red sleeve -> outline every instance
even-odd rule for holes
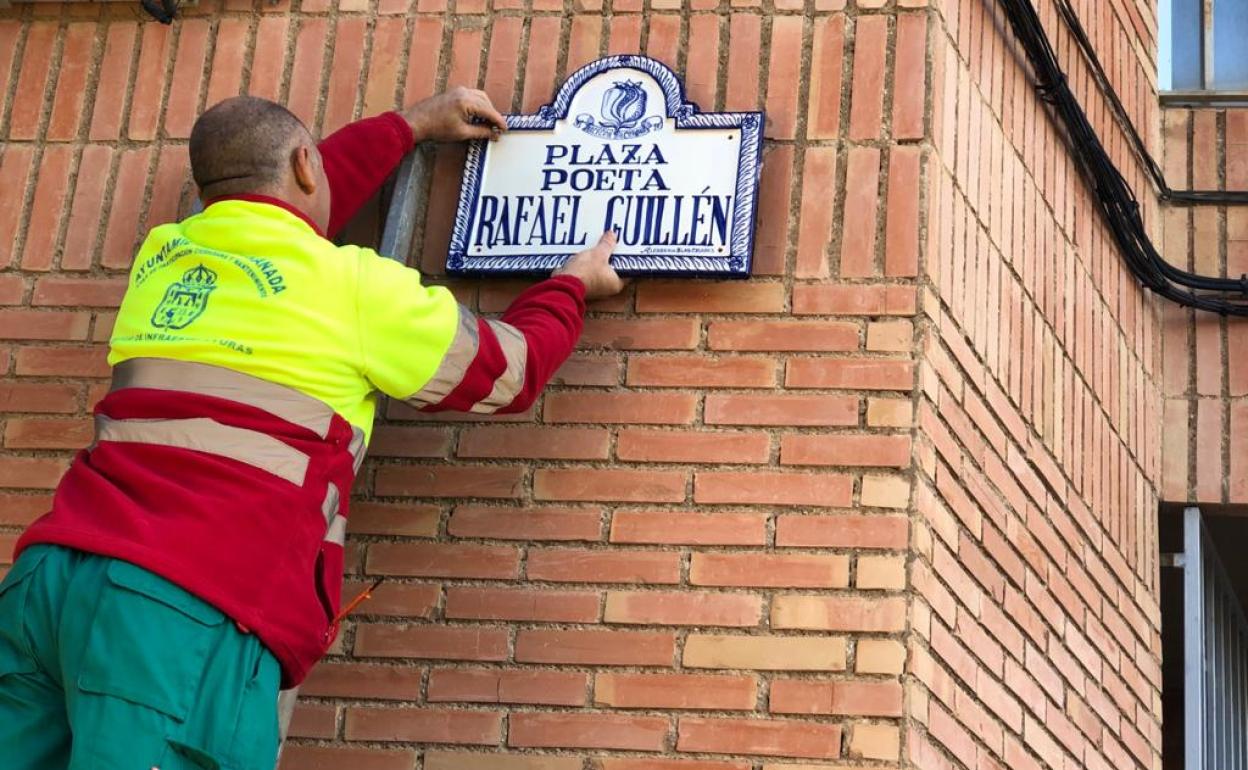
[[[458,386],[443,400],[427,409],[432,412],[446,410],[507,413],[519,412],[529,408],[548,381],[573,351],[583,328],[585,305],[585,286],[579,279],[568,276],[556,276],[531,287],[514,300],[498,322],[477,318],[478,342],[477,351]]]
[[[332,239],[350,220],[360,208],[381,186],[415,144],[411,128],[397,112],[388,113],[354,122],[340,129],[324,139],[318,144],[331,192],[331,214],[326,236]]]

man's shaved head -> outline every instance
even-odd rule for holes
[[[313,144],[311,135],[298,118],[280,104],[257,97],[241,96],[222,101],[201,115],[195,123],[190,137],[189,152],[193,178],[205,200],[228,195],[265,192],[281,185],[291,170],[291,153],[300,143]]]

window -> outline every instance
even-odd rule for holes
[[[1242,556],[1242,539],[1248,529],[1248,520],[1241,516],[1205,516],[1199,508],[1188,508],[1181,513],[1163,514],[1159,532],[1164,561],[1161,576],[1163,663],[1163,769],[1168,770],[1243,770],[1248,767],[1248,622],[1243,607],[1248,571]]]
[[[1162,92],[1219,91],[1248,91],[1248,53],[1245,49],[1245,42],[1248,38],[1248,0],[1159,0],[1159,85]]]

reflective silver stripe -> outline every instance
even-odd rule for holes
[[[337,485],[331,482],[328,486],[326,497],[322,505],[322,511],[327,523],[327,528],[331,524],[339,509],[341,493]]]
[[[364,431],[358,427],[352,425],[352,438],[348,446],[348,450],[353,458],[353,471],[357,475],[364,459],[367,449]]]
[[[417,408],[440,403],[462,382],[468,369],[477,355],[479,348],[478,320],[476,315],[461,305],[458,308],[458,325],[452,342],[430,380],[419,391],[403,400]]]
[[[185,392],[222,398],[256,407],[284,420],[310,429],[323,439],[327,435],[335,412],[325,403],[285,386],[226,368],[207,364],[155,358],[137,358],[121,362],[114,368],[111,391],[127,388],[144,388]]]
[[[96,440],[101,441],[139,443],[193,450],[234,460],[267,472],[299,486],[304,484],[309,462],[307,455],[266,434],[221,424],[209,418],[116,420],[102,415],[96,415]]]
[[[473,413],[492,413],[510,404],[523,387],[527,357],[527,342],[523,334],[512,325],[497,321],[488,321],[489,326],[495,333],[507,363],[507,368],[496,381],[490,394],[471,408]]]
[[[347,518],[343,516],[335,514],[331,521],[324,539],[327,542],[336,544],[340,546],[345,546],[345,540],[347,524]]]

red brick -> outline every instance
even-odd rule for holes
[[[324,90],[325,96],[325,110],[322,125],[322,134],[329,134],[351,121],[355,114],[356,104],[360,97],[367,29],[367,18],[356,16],[339,16],[334,34],[334,48],[328,83]]]
[[[581,67],[598,58],[600,49],[602,32],[602,17],[581,14],[573,16],[569,35],[566,68],[566,72],[570,74]]]
[[[90,444],[94,437],[94,423],[89,419],[62,420],[58,419],[22,419],[9,417],[6,422],[4,433],[4,446],[8,448],[43,449],[81,449]]]
[[[594,704],[614,708],[740,710],[753,710],[756,704],[757,692],[757,680],[752,676],[730,675],[600,673],[595,677]]]
[[[833,465],[856,466],[909,467],[911,455],[911,444],[909,436],[901,435],[830,435],[788,434],[783,437],[781,444],[781,463],[787,465]]]
[[[62,270],[86,270],[92,263],[101,223],[104,197],[114,152],[108,147],[97,145],[89,145],[84,148],[79,167],[60,264]]]
[[[0,275],[0,305],[22,305],[26,291],[26,282],[20,274],[14,273]],[[7,349],[3,357],[6,363],[9,358]],[[0,370],[7,369],[6,365]]]
[[[853,278],[868,277],[877,273],[875,266],[876,234],[879,203],[878,193],[880,178],[880,149],[873,147],[853,147],[848,151],[845,200],[842,221],[842,235],[839,276]]]
[[[599,594],[591,591],[563,591],[519,589],[499,589],[451,586],[447,588],[445,614],[448,619],[539,621],[548,622],[589,623],[597,621],[599,616]]]
[[[37,279],[31,302],[33,306],[77,306],[114,308],[119,306],[128,284],[127,278],[93,278],[85,279],[50,276]]]
[[[318,697],[361,698],[391,700],[417,700],[420,696],[423,669],[405,666],[321,661],[312,671],[308,678],[300,687],[300,693],[305,696]]]
[[[449,454],[451,442],[451,433],[445,429],[421,426],[378,425],[372,435],[369,446],[369,455],[373,457],[444,458]]]
[[[894,360],[805,358],[794,358],[789,361],[786,373],[785,385],[792,388],[835,388],[869,390],[909,390],[914,386],[913,364],[907,361]]]
[[[794,191],[793,175],[794,171],[794,149],[787,145],[775,145],[764,149],[763,165],[757,196],[757,226],[751,275],[784,275],[786,256],[790,246],[789,227],[791,216],[791,203]]]
[[[429,675],[428,702],[443,702],[509,703],[574,706],[584,706],[589,677],[586,673],[570,672],[481,669],[436,669]]]
[[[81,390],[80,386],[71,384],[6,382],[0,382],[0,413],[71,413],[77,411]]]
[[[316,739],[333,739],[337,732],[338,710],[336,706],[303,702],[298,702],[295,706],[289,729],[289,736]]]
[[[145,24],[142,28],[142,36],[136,73],[140,73],[135,80],[129,108],[128,137],[133,140],[150,140],[156,137],[163,101],[167,73],[171,56],[171,27],[159,24]],[[179,82],[179,87],[186,85]]]
[[[843,555],[768,553],[693,553],[689,576],[690,585],[786,588],[792,587],[823,588],[846,588],[849,583],[849,558]]]
[[[457,450],[458,457],[477,458],[513,458],[578,459],[585,460],[606,459],[608,455],[609,435],[605,430],[572,428],[551,428],[528,426],[503,427],[498,425],[467,428],[461,433]]]
[[[402,94],[402,103],[411,104],[433,94],[440,57],[443,23],[441,19],[421,16],[414,19],[408,62],[408,67]]]
[[[679,52],[681,44],[681,17],[676,14],[662,14],[654,13],[649,18],[649,33],[646,54],[674,68],[678,66]],[[660,7],[652,2],[652,9]],[[686,87],[689,82],[686,73]],[[679,10],[678,4],[673,10]]]
[[[847,476],[828,473],[809,475],[776,472],[756,473],[721,471],[701,471],[695,475],[694,500],[699,503],[751,504],[831,507],[846,507],[850,505],[852,494],[852,480]]]
[[[320,59],[313,61],[310,57],[316,53],[316,48],[292,46],[288,49],[287,39],[290,25],[289,16],[263,16],[256,26],[254,50],[270,53],[254,57],[247,92],[251,95],[276,101],[280,98],[283,76],[287,60],[292,56],[296,57],[294,66],[303,66],[303,70],[292,70],[291,81],[291,92],[293,101],[297,83],[312,73],[307,69],[319,65]],[[310,27],[301,28],[301,33],[307,30],[308,34],[324,34],[323,21],[309,20]]]
[[[89,136],[93,140],[113,140],[118,138],[125,105],[125,96],[130,77],[134,48],[136,44],[138,24],[117,21],[108,25],[104,52],[96,82],[98,86],[95,94]]]
[[[889,163],[889,182],[886,215],[885,248],[885,274],[891,277],[910,277],[917,274],[918,266],[919,231],[919,202],[921,149],[914,146],[898,146],[891,149]]]
[[[13,192],[7,194],[11,201],[10,205],[0,208],[0,233],[4,233],[0,240],[0,267],[6,267],[11,264],[16,253],[16,246],[20,231],[22,207],[19,201],[24,201],[33,161],[33,150],[30,145],[7,144],[0,155],[0,189]]]
[[[906,617],[906,600],[901,597],[878,599],[865,599],[856,597],[784,595],[775,597],[772,604],[771,627],[775,629],[821,630],[878,633],[892,633],[904,630]]]
[[[0,457],[0,488],[35,489],[54,489],[67,466],[66,461],[60,459],[17,457]]]
[[[849,285],[821,284],[817,285],[798,285],[794,287],[793,312],[797,315],[899,315],[906,316],[913,315],[917,307],[914,287],[853,284]]]
[[[6,110],[12,77],[18,71],[14,65],[19,41],[25,25],[18,19],[10,18],[0,21],[0,115]]]
[[[681,625],[743,627],[757,626],[761,618],[761,598],[754,596],[725,593],[662,592],[650,591],[611,591],[607,593],[603,620],[608,623],[656,625]]]
[[[495,752],[481,752],[465,753],[427,750],[424,755],[423,766],[424,770],[580,770],[584,760],[579,757],[524,754],[507,754]],[[420,0],[422,5],[430,0]],[[410,770],[410,765],[403,770]]]
[[[377,708],[349,707],[346,713],[344,736],[348,741],[393,741],[490,745],[496,744],[501,738],[502,714],[495,712],[453,710]]]
[[[839,715],[878,717],[900,717],[902,713],[902,689],[899,682],[798,680],[779,679],[772,682],[769,705],[772,713],[781,714]]]
[[[621,11],[629,10],[636,11],[641,11],[641,0],[614,0],[613,5],[614,15],[611,20],[610,32],[607,51],[608,55],[623,54],[634,54],[640,52],[640,43],[642,20],[641,16],[627,15],[622,15]]]
[[[171,88],[165,119],[165,131],[168,136],[174,138],[188,138],[199,108],[199,99],[203,85],[203,71],[207,55],[208,37],[210,32],[209,21],[205,19],[187,19],[182,23],[177,45],[177,52],[172,76],[175,87]]]
[[[347,766],[355,770],[410,770],[416,760],[416,752],[412,750],[390,750],[333,746],[323,746],[301,745],[292,743],[286,745],[282,753],[279,770],[336,770]]]
[[[304,17],[301,22],[296,38],[286,106],[310,128],[314,128],[316,124],[316,108],[322,88],[324,63],[330,48],[327,44],[328,24],[326,18],[314,17]]]
[[[65,200],[74,152],[73,147],[52,145],[48,147],[40,160],[38,174],[21,261],[22,270],[45,271],[51,269],[62,216],[65,209]]]
[[[828,204],[828,197],[834,194],[837,186],[837,152],[835,147],[812,147],[807,148],[804,155],[803,188],[805,192],[802,197],[799,222],[795,276],[799,278],[827,278],[830,274],[827,251],[833,237],[834,207]],[[827,335],[833,340],[841,340],[843,345],[850,342],[842,330],[839,334]],[[854,333],[852,348],[813,348],[818,349],[853,349],[857,347],[857,334]],[[807,335],[806,339],[812,341],[822,339],[824,335]]]
[[[161,147],[158,162],[153,178],[149,205],[144,226],[149,229],[156,226],[176,222],[182,214],[181,203],[190,175],[188,150],[183,146],[167,144]]]
[[[696,396],[685,393],[611,393],[610,392],[559,392],[549,394],[545,400],[544,419],[556,423],[619,423],[642,424],[688,424],[693,421],[696,405]]]
[[[672,633],[646,631],[558,630],[520,629],[517,634],[515,646],[515,658],[516,662],[586,665],[657,666],[671,666],[675,652],[675,637]]]
[[[530,45],[528,52],[525,68],[521,110],[527,113],[535,112],[542,105],[550,102],[552,98],[558,51],[555,45]],[[560,18],[547,16],[535,16],[530,21],[529,41],[555,40],[560,37]]]
[[[678,313],[774,313],[783,311],[785,298],[784,286],[778,283],[744,282],[727,282],[709,283],[648,281],[638,285],[636,302],[637,312]]]
[[[374,616],[399,617],[407,619],[431,619],[439,603],[441,591],[440,586],[427,584],[411,584],[388,581],[371,591],[371,597],[360,606],[356,613]],[[360,595],[372,586],[373,580],[348,580],[341,591],[345,601]]]
[[[85,312],[30,310],[0,310],[0,339],[49,340],[85,340],[90,320],[90,314]],[[19,362],[22,354],[28,352],[23,350],[19,352]]]
[[[244,18],[223,18],[219,23],[214,45],[214,50],[205,99],[205,106],[210,107],[223,100],[240,94],[242,86],[242,76],[250,34],[248,20]],[[266,19],[261,19],[260,24],[264,24]]]
[[[687,68],[685,80],[690,100],[709,110],[718,102],[718,83],[717,74],[720,57],[720,20],[718,16],[704,15],[691,15],[689,21]]]
[[[840,756],[841,726],[801,721],[770,719],[714,719],[691,717],[682,717],[678,726],[678,751],[776,756],[804,758],[834,759]]]
[[[859,325],[849,322],[819,321],[719,321],[711,324],[708,331],[708,341],[710,348],[718,350],[769,351],[852,351],[859,349]]]
[[[773,16],[770,46],[769,85],[767,91],[766,115],[767,121],[767,136],[776,139],[794,139],[797,121],[799,87],[801,83],[801,58],[792,54],[802,48],[803,20],[799,16]]]
[[[772,359],[746,356],[711,358],[703,356],[674,356],[636,357],[629,360],[626,377],[628,386],[687,387],[771,387],[775,385],[776,362]]]
[[[924,14],[898,14],[893,81],[893,100],[892,135],[899,139],[921,139],[924,135],[924,118],[928,89],[926,81],[927,51],[927,29],[928,17]]]
[[[369,573],[434,577],[513,579],[518,575],[519,553],[513,547],[438,543],[375,543],[369,546],[368,569]]]
[[[52,495],[46,494],[7,493],[0,493],[0,523],[9,526],[25,527],[51,509]]]
[[[659,751],[663,749],[670,726],[667,717],[631,716],[600,713],[596,714],[548,713],[512,713],[509,722],[508,745],[514,747],[552,747]]]
[[[646,318],[615,319],[607,318],[592,318],[587,320],[580,342],[581,347],[627,350],[671,350],[692,349],[697,346],[700,328],[700,323],[696,319],[673,318],[650,319]]]
[[[656,430],[621,430],[618,436],[616,453],[618,458],[625,461],[692,463],[762,463],[767,461],[770,450],[770,437],[763,433],[690,433]]]
[[[394,466],[386,465],[376,471],[375,490],[378,495],[389,496],[466,497],[490,498],[519,498],[523,473],[521,468],[509,466],[448,467],[444,466]]]
[[[909,537],[908,519],[902,516],[884,515],[849,515],[827,516],[786,515],[778,517],[776,524],[776,544],[780,546],[803,547],[831,547],[870,548],[895,550],[905,548]]]
[[[440,511],[436,506],[411,504],[401,505],[365,502],[354,502],[351,508],[348,526],[350,532],[361,534],[394,535],[424,537],[432,537],[437,534]]]
[[[807,126],[807,138],[812,139],[835,139],[839,132],[844,53],[845,20],[843,15],[836,14],[829,17],[817,17],[814,23],[811,73],[807,96],[810,114]]]
[[[376,657],[389,657],[460,660],[502,661],[508,658],[508,633],[505,629],[476,627],[454,628],[425,625],[370,624],[357,625],[353,651],[355,656]]]
[[[526,506],[522,509],[458,506],[448,522],[448,533],[456,537],[473,537],[508,540],[596,540],[600,538],[601,510]]]
[[[882,107],[886,69],[888,26],[888,17],[881,15],[858,16],[855,23],[853,77],[848,138],[855,141],[875,139],[879,137],[882,123]]]
[[[9,119],[8,140],[31,140],[38,135],[52,67],[52,62],[59,25],[51,22],[33,22],[29,27],[18,74],[15,96]]]
[[[111,208],[108,217],[101,259],[103,266],[111,268],[125,268],[130,266],[139,238],[144,234],[140,232],[140,218],[143,201],[143,195],[153,154],[152,145],[122,151],[116,176],[112,186]]]
[[[762,60],[761,43],[761,16],[744,13],[734,13],[729,17],[728,66],[728,75],[725,98],[725,109],[730,111],[759,109],[759,64]]]
[[[534,472],[533,491],[536,500],[593,501],[654,502],[681,502],[685,499],[687,478],[683,471],[652,471],[588,468],[572,469],[540,468]]]
[[[677,583],[680,575],[680,554],[675,552],[622,550],[548,549],[534,548],[529,550],[525,573],[529,580],[561,582],[613,583]]]
[[[704,420],[709,424],[824,427],[845,426],[857,426],[859,402],[855,396],[782,394],[772,395],[742,395],[711,393],[706,396]]]
[[[77,137],[83,114],[84,98],[87,89],[87,81],[93,57],[97,27],[96,23],[71,23],[67,28],[57,78],[56,89],[46,135],[47,141],[67,141]]]
[[[699,545],[761,545],[766,542],[766,528],[767,518],[765,514],[743,513],[739,514],[727,513],[714,514],[637,511],[617,511],[612,517],[610,540],[614,543],[661,543]]]

